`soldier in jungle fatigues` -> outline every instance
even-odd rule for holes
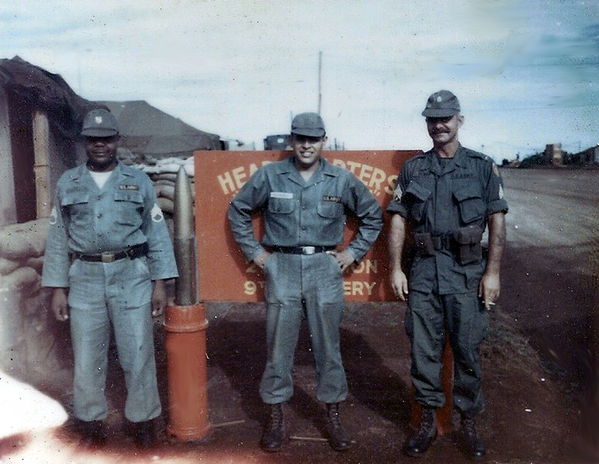
[[[442,90],[431,95],[423,112],[434,149],[411,158],[404,166],[397,181],[393,199],[386,210],[392,215],[389,242],[391,285],[397,297],[408,302],[405,327],[411,342],[411,374],[415,392],[415,399],[422,407],[422,418],[418,431],[406,442],[405,451],[409,456],[420,456],[426,452],[436,435],[435,409],[444,406],[445,399],[441,383],[441,360],[447,334],[454,356],[454,404],[461,414],[463,435],[468,453],[475,458],[485,455],[484,443],[476,431],[474,417],[484,409],[478,349],[488,330],[489,310],[499,295],[500,285],[500,263],[505,241],[505,216],[507,204],[503,196],[502,180],[496,164],[487,156],[462,147],[458,142],[457,133],[463,121],[458,100],[450,91]],[[416,254],[408,280],[401,267],[401,257],[407,232],[406,224],[414,234]],[[487,223],[489,227],[488,256],[484,257],[481,242]]]

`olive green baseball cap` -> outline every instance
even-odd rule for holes
[[[293,118],[291,129],[292,134],[314,137],[321,137],[326,134],[323,120],[319,114],[311,112],[307,112],[305,113],[300,113]]]
[[[107,110],[102,108],[98,108],[88,112],[84,118],[81,133],[81,135],[89,137],[112,137],[118,134],[118,124],[114,115]]]
[[[450,117],[460,112],[460,105],[458,99],[453,93],[447,90],[441,90],[430,95],[427,101],[425,109],[423,110],[422,115],[426,117],[441,118]]]

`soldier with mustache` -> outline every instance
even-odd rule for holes
[[[502,180],[497,166],[490,157],[463,147],[458,140],[458,131],[464,121],[457,97],[445,89],[430,95],[423,113],[434,148],[407,161],[398,178],[393,198],[386,211],[391,214],[389,241],[391,284],[397,298],[409,302],[404,326],[411,343],[411,376],[415,391],[415,400],[423,407],[419,429],[405,444],[405,453],[414,457],[424,455],[436,436],[435,410],[444,405],[445,398],[441,382],[441,362],[446,335],[449,339],[454,355],[454,370],[453,401],[461,416],[461,426],[466,450],[471,457],[479,458],[485,455],[485,446],[476,429],[475,418],[484,409],[479,348],[488,331],[489,311],[500,293],[500,263],[506,236],[504,217],[508,207],[503,195]],[[413,235],[417,253],[407,279],[402,267],[402,254],[408,230]],[[481,242],[487,223],[489,227],[488,250],[483,250]]]

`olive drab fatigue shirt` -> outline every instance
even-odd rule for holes
[[[346,208],[353,212],[360,221],[359,231],[347,248],[358,263],[373,245],[383,225],[382,211],[376,199],[363,183],[347,170],[333,165],[321,158],[319,169],[305,182],[294,165],[294,157],[290,156],[284,160],[266,165],[259,169],[241,189],[231,202],[228,215],[233,234],[247,260],[251,261],[264,250],[254,236],[250,214],[257,209],[262,209],[265,228],[262,243],[266,246],[335,246],[342,243],[346,217]]]
[[[460,227],[477,224],[484,232],[488,215],[499,212],[507,212],[508,206],[504,197],[502,180],[497,166],[490,157],[460,146],[454,158],[441,160],[432,150],[414,157],[406,162],[397,181],[392,201],[391,200],[386,212],[399,214],[408,221],[414,233],[430,233],[436,236],[450,234]],[[460,266],[451,250],[444,248],[436,251],[436,256],[416,256],[409,279],[411,289],[427,293],[434,291],[440,294],[464,293],[477,290],[485,268],[485,261]]]
[[[69,253],[77,252],[87,254],[119,251],[147,242],[148,246],[147,260],[152,280],[170,279],[178,275],[170,238],[162,212],[157,203],[156,197],[149,177],[141,171],[123,164],[119,162],[101,191],[84,164],[65,172],[59,180],[56,189],[55,201],[49,221],[49,229],[44,261],[42,283],[43,287],[69,287],[68,273],[71,264]]]

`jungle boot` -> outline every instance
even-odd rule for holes
[[[347,451],[351,446],[351,436],[343,426],[341,423],[339,413],[339,403],[327,404],[327,432],[330,446],[337,451]]]
[[[153,419],[146,421],[135,423],[135,431],[134,438],[135,444],[138,449],[148,449],[152,448],[156,445],[157,441],[154,423]]]
[[[427,407],[422,406],[421,422],[416,432],[406,443],[404,447],[404,452],[411,457],[420,457],[426,452],[436,438],[437,432],[436,425],[435,408]]]
[[[270,405],[270,416],[267,424],[264,429],[260,444],[261,448],[266,451],[273,452],[280,451],[283,442],[286,437],[285,424],[282,403]]]
[[[465,450],[469,456],[474,459],[479,459],[485,456],[486,452],[485,446],[483,441],[477,432],[475,420],[473,416],[466,414],[462,414],[461,419],[461,429],[465,446]]]
[[[90,450],[102,448],[106,443],[107,438],[105,429],[102,421],[87,421],[77,420],[77,425],[81,435],[81,438],[78,446],[83,449]]]

